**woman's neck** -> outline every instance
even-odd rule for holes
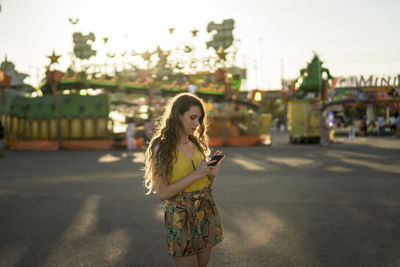
[[[183,137],[182,135],[179,141],[179,144],[188,144],[190,140],[189,139],[187,135],[184,135]]]

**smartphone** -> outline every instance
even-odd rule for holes
[[[218,154],[214,155],[211,159],[212,160],[210,161],[215,160],[217,161],[208,165],[210,166],[214,166],[222,159],[224,155],[222,154]]]

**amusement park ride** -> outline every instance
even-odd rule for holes
[[[199,59],[194,56],[195,47],[189,42],[170,50],[164,50],[159,46],[153,51],[138,52],[134,51],[127,51],[118,56],[120,60],[117,62],[115,53],[107,52],[107,59],[101,64],[94,60],[98,53],[91,47],[96,38],[94,32],[85,35],[80,32],[73,33],[73,54],[71,66],[64,72],[55,68],[61,56],[54,52],[49,56],[50,62],[46,70],[46,77],[40,86],[43,96],[34,98],[21,96],[16,96],[7,100],[7,104],[3,106],[3,120],[7,130],[7,143],[11,149],[28,149],[37,147],[41,149],[110,148],[115,145],[116,135],[113,131],[113,121],[109,118],[114,109],[131,110],[130,105],[146,105],[148,111],[156,115],[166,97],[182,92],[190,92],[195,93],[204,99],[211,118],[210,133],[213,145],[245,145],[260,143],[259,119],[263,119],[265,125],[270,117],[258,116],[251,110],[259,106],[249,101],[236,99],[243,80],[246,79],[246,69],[235,66],[235,58],[237,50],[232,32],[234,28],[234,20],[228,19],[219,24],[210,21],[206,31],[213,34],[212,39],[206,43],[207,48],[212,48],[215,53]],[[142,138],[137,136],[138,147],[144,144]],[[191,38],[196,38],[198,30],[193,29]],[[79,19],[70,19],[71,24],[76,25]],[[106,44],[109,38],[105,37],[101,40]],[[173,35],[174,28],[168,30]],[[265,133],[269,127],[263,126]],[[97,92],[95,96],[89,92]],[[147,99],[144,103],[139,99]],[[147,119],[143,117],[139,121]],[[130,116],[128,111],[125,115]]]
[[[287,105],[287,126],[288,126],[290,142],[294,143],[306,141],[309,142],[319,142],[320,138],[321,108],[321,104],[324,100],[326,95],[326,90],[329,84],[333,79],[328,69],[322,67],[322,63],[317,54],[315,54],[311,62],[308,64],[306,68],[300,70],[300,76],[292,82],[290,90],[283,90],[283,97]]]

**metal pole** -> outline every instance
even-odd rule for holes
[[[61,130],[60,111],[57,95],[57,82],[53,81],[52,81],[51,85],[53,96],[56,112],[57,127],[57,131],[58,149],[60,150],[62,147],[62,141]]]
[[[259,39],[260,43],[260,86],[262,89],[263,79],[263,55],[262,51],[263,43],[263,38],[261,38]]]
[[[323,100],[321,94],[321,75],[320,62],[321,62],[319,58],[320,57],[317,57],[318,61],[318,91],[320,99]]]

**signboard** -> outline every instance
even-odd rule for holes
[[[395,87],[392,86],[388,87],[366,88],[333,88],[328,90],[327,96],[327,100],[330,101],[354,100],[358,102],[368,102],[391,101],[400,101],[400,87]]]

